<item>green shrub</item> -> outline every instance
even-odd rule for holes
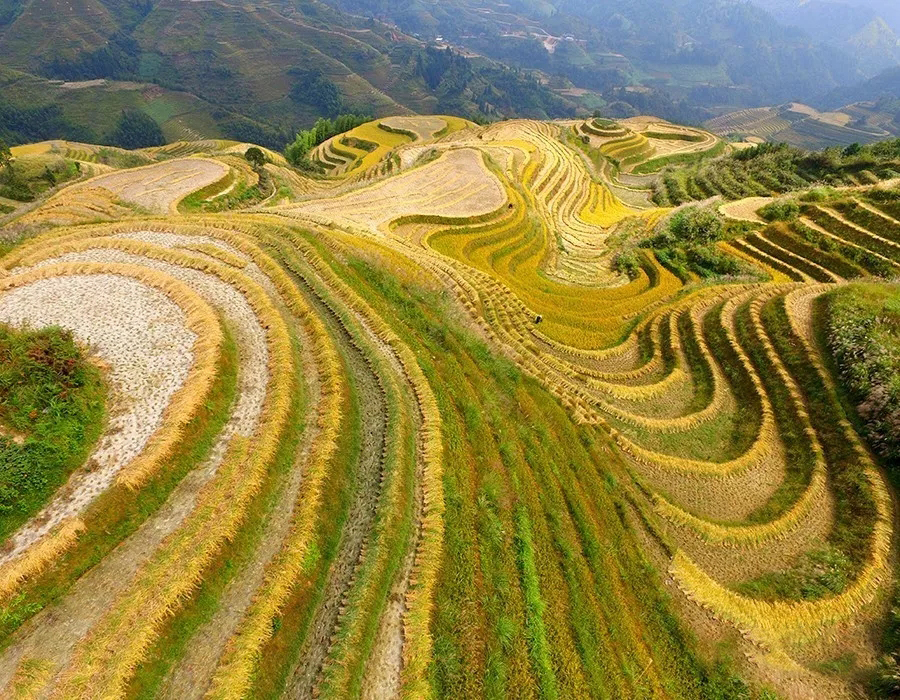
[[[685,255],[691,270],[702,277],[725,276],[738,276],[751,273],[749,269],[743,262],[732,256],[726,254],[713,245],[689,247],[685,249]]]
[[[884,656],[880,661],[872,684],[873,690],[877,697],[888,698],[895,698],[900,697],[900,654],[894,653]]]
[[[11,182],[0,186],[0,197],[4,197],[10,199],[22,202],[29,202],[34,201],[35,195],[25,182],[14,178]]]
[[[653,237],[642,242],[641,247],[653,248],[660,262],[685,282],[689,281],[691,272],[703,278],[723,276],[739,276],[754,275],[753,269],[742,261],[724,253],[715,246],[716,242],[745,230],[746,226],[742,224],[736,229],[729,226],[715,208],[708,206],[690,206],[677,211],[663,226],[662,230]]]
[[[754,270],[744,262],[724,253],[714,245],[690,245],[686,246],[661,248],[655,251],[660,262],[682,280],[686,282],[690,280],[690,272],[704,279],[727,276],[746,276],[755,274]]]
[[[819,202],[826,201],[835,197],[838,193],[831,187],[816,187],[804,193],[800,196],[800,200],[806,202]]]
[[[761,208],[758,213],[762,218],[769,222],[780,221],[794,221],[799,215],[799,206],[794,200],[776,200]]]
[[[618,273],[627,275],[629,279],[636,279],[639,275],[641,264],[638,254],[634,249],[618,252],[613,259],[613,269]]]
[[[835,359],[841,376],[856,404],[866,437],[875,450],[895,469],[900,465],[900,285],[852,285],[836,291],[828,297],[826,331],[828,345]]]
[[[662,231],[650,240],[650,244],[654,247],[663,247],[682,244],[694,244],[705,245],[721,239],[724,231],[724,219],[713,207],[690,206],[676,212],[668,221]]]

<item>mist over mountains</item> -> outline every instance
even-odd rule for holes
[[[900,60],[900,4],[887,0],[752,0],[755,4],[767,10],[781,23],[802,28],[805,32],[837,47],[854,56],[858,62],[860,70],[868,76],[897,65]]]

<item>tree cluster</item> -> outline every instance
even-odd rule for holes
[[[294,83],[289,93],[290,99],[295,103],[309,106],[313,108],[320,114],[330,117],[337,116],[341,112],[343,104],[340,92],[336,84],[319,69],[292,68],[289,73],[294,79]]]
[[[303,165],[307,160],[308,153],[316,146],[334,136],[348,131],[370,120],[369,116],[350,114],[344,114],[333,119],[319,118],[311,129],[299,131],[293,142],[288,145],[285,150],[285,155],[289,162],[296,166]]]
[[[122,112],[115,127],[107,137],[107,142],[111,145],[126,149],[136,149],[163,145],[165,141],[161,128],[152,117],[139,110],[129,109]]]

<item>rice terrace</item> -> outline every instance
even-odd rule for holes
[[[458,117],[405,115],[360,123],[303,146],[307,165],[296,169],[281,153],[232,140],[187,141],[133,151],[60,140],[13,147],[11,167],[65,173],[27,202],[0,200],[0,696],[11,698],[782,698],[848,698],[900,692],[900,599],[896,598],[900,385],[900,141],[810,152],[789,146],[726,141],[710,132],[653,118],[470,122]]]

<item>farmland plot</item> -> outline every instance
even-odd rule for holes
[[[11,534],[0,553],[0,695],[48,697],[460,697],[493,696],[706,698],[773,687],[787,698],[853,697],[878,658],[876,635],[895,576],[894,512],[890,486],[856,430],[818,343],[817,300],[847,279],[890,277],[900,271],[900,211],[889,186],[830,191],[819,199],[790,194],[812,182],[807,175],[779,184],[796,217],[764,224],[762,182],[731,170],[671,160],[663,172],[630,179],[621,173],[663,158],[693,157],[724,146],[713,135],[652,119],[555,123],[520,120],[479,127],[447,117],[397,117],[369,123],[316,147],[311,157],[330,166],[328,176],[307,177],[273,156],[262,171],[278,185],[270,199],[239,199],[228,213],[206,214],[200,205],[239,170],[239,191],[260,174],[238,159],[243,143],[180,143],[142,154],[162,162],[106,174],[63,189],[19,221],[39,228],[0,257],[0,321],[16,327],[60,324],[101,358],[109,385],[109,417],[89,458],[28,522]],[[618,192],[651,193],[668,202],[716,192],[725,215],[743,223],[714,250],[744,263],[739,274],[703,279],[633,241],[666,221],[670,209],[620,199]],[[706,664],[707,647],[731,646],[734,668]],[[703,646],[687,641],[686,626],[698,632]]]
[[[484,164],[481,154],[469,149],[449,151],[438,160],[388,180],[344,194],[336,198],[286,206],[278,211],[290,215],[295,214],[307,217],[325,225],[336,223],[377,235],[384,235],[390,222],[413,215],[461,219],[489,214],[503,205],[505,200],[503,189]]]
[[[165,213],[187,194],[211,184],[226,175],[228,169],[221,163],[205,159],[192,158],[172,161],[142,169],[107,175],[91,181],[93,186],[107,189],[123,200],[134,203],[154,213]]]

